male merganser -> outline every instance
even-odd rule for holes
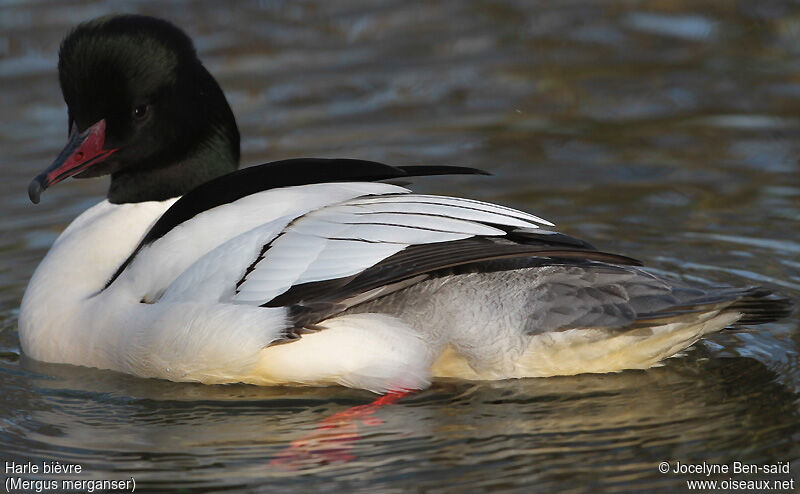
[[[68,109],[69,141],[52,165],[30,183],[29,196],[36,204],[45,188],[69,177],[112,176],[107,198],[82,214],[61,234],[33,276],[22,301],[18,327],[23,351],[33,359],[111,369],[140,376],[209,383],[342,385],[382,392],[423,388],[432,376],[496,379],[608,372],[651,367],[720,328],[770,322],[789,313],[790,303],[761,288],[693,288],[647,273],[632,258],[598,251],[588,243],[551,230],[553,224],[532,214],[469,199],[413,194],[407,188],[380,181],[424,175],[482,173],[476,169],[438,166],[395,167],[367,161],[340,159],[291,159],[238,170],[239,135],[233,114],[220,87],[199,60],[189,37],[167,21],[144,16],[122,15],[96,19],[78,26],[62,41],[59,57],[60,84]]]

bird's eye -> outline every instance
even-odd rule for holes
[[[150,105],[146,104],[141,104],[136,106],[133,110],[133,118],[136,120],[140,120],[144,118],[147,114],[149,110]]]

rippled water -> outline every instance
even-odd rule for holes
[[[425,163],[479,166],[495,176],[418,179],[415,189],[501,202],[553,219],[564,231],[699,283],[761,284],[800,299],[800,9],[792,2],[589,2],[385,2],[268,1],[228,4],[213,2],[0,2],[0,167],[0,461],[65,461],[83,466],[85,479],[136,478],[138,491],[273,490],[308,492],[505,489],[532,492],[656,489],[683,489],[686,476],[658,473],[659,461],[763,464],[795,460],[787,479],[800,473],[800,373],[798,316],[748,332],[717,334],[659,368],[615,374],[485,383],[438,381],[428,390],[359,418],[353,417],[325,430],[317,425],[328,416],[374,399],[369,393],[340,388],[305,389],[191,385],[140,379],[104,371],[34,362],[21,355],[16,328],[17,308],[30,275],[56,236],[75,216],[102,197],[106,181],[74,181],[49,190],[39,206],[28,203],[26,183],[52,160],[66,139],[66,113],[58,89],[55,67],[58,43],[72,24],[107,12],[136,12],[166,16],[186,29],[228,95],[242,129],[244,164],[297,156],[345,156],[405,164]]]

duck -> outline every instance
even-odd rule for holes
[[[78,25],[67,34],[59,49],[58,76],[68,115],[68,142],[51,165],[32,180],[27,193],[34,204],[48,188],[68,178],[111,177],[106,198],[81,214],[60,234],[32,276],[21,303],[18,326],[21,349],[34,360],[112,370],[137,376],[186,382],[321,386],[340,385],[382,393],[426,388],[434,378],[493,380],[613,372],[654,367],[714,332],[772,322],[791,313],[791,302],[763,287],[694,287],[648,271],[631,257],[598,250],[589,243],[557,231],[554,224],[533,214],[473,199],[412,193],[407,184],[414,176],[487,174],[475,168],[430,165],[394,166],[358,159],[295,158],[240,169],[240,137],[234,115],[220,86],[199,59],[191,38],[170,22],[153,17],[126,14],[97,18]]]

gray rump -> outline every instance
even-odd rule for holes
[[[480,269],[443,272],[409,287],[379,298],[349,308],[345,313],[377,312],[396,316],[424,333],[436,333],[457,327],[461,330],[477,330],[490,326],[495,330],[502,326],[522,336],[576,328],[604,328],[621,330],[650,325],[664,318],[685,317],[688,321],[701,312],[726,308],[745,298],[761,299],[770,293],[762,290],[722,288],[699,289],[659,278],[637,267],[591,262],[552,263],[525,267],[510,266],[508,260],[481,264]]]

